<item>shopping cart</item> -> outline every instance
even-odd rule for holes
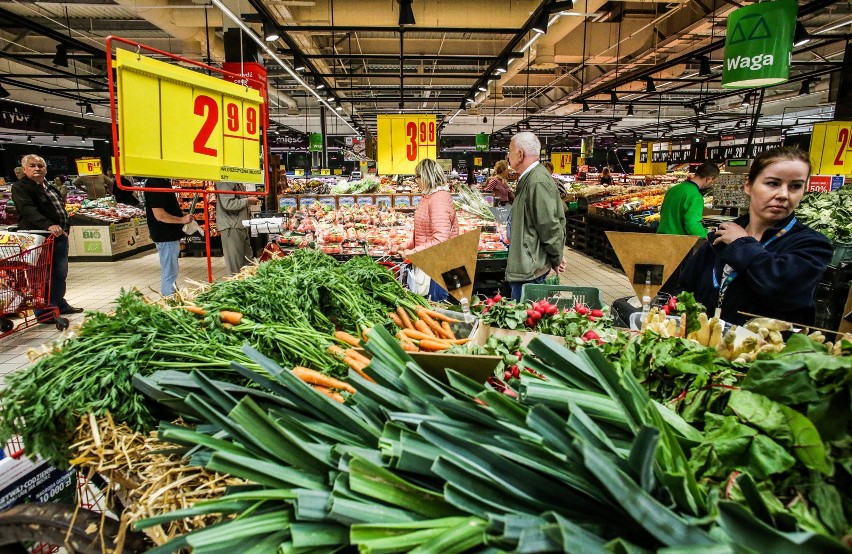
[[[29,246],[24,243],[11,240],[13,235],[0,235],[0,242],[0,338],[42,322],[53,322],[58,330],[66,329],[69,324],[67,319],[60,316],[58,307],[50,306],[50,283],[54,243],[53,234],[48,234],[43,243]],[[23,314],[23,320],[16,326],[13,319],[18,314]],[[41,311],[38,316],[31,315],[31,310]]]

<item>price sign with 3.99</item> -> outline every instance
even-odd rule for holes
[[[120,49],[116,57],[121,169],[123,173],[140,176],[262,183],[263,175],[260,145],[263,110],[261,95],[256,90]]]
[[[437,152],[437,129],[434,115],[377,115],[377,168],[379,173],[388,175],[395,174],[413,174],[415,166],[422,160],[428,158],[435,159]]]
[[[846,121],[834,121],[822,123],[815,123],[810,148],[810,156],[813,174],[838,175],[852,175],[852,122]]]

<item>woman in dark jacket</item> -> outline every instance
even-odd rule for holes
[[[779,319],[811,326],[815,318],[814,291],[832,256],[833,249],[829,240],[797,220],[794,211],[802,199],[810,172],[808,154],[796,148],[782,147],[765,151],[756,158],[750,170],[745,188],[750,200],[749,213],[732,222],[723,223],[717,230],[708,235],[707,242],[689,262],[680,277],[680,289],[690,291],[712,312],[716,308],[721,309],[721,318],[729,323],[742,324],[751,318],[742,312]]]

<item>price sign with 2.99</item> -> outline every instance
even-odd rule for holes
[[[813,174],[838,175],[852,175],[852,122],[846,121],[834,121],[822,123],[815,123],[810,148],[810,156]]]
[[[140,176],[262,183],[263,177],[260,143],[263,108],[261,95],[255,90],[120,49],[116,58],[118,92],[121,172]]]
[[[428,158],[435,159],[437,152],[437,129],[434,115],[378,115],[377,120],[377,168],[380,174],[413,174],[415,166],[422,160]]]

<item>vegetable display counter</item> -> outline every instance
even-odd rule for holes
[[[144,218],[135,218],[129,221],[114,223],[85,223],[81,221],[75,221],[72,217],[72,224],[69,234],[69,261],[116,261],[150,249],[155,247],[150,235],[147,222]]]

